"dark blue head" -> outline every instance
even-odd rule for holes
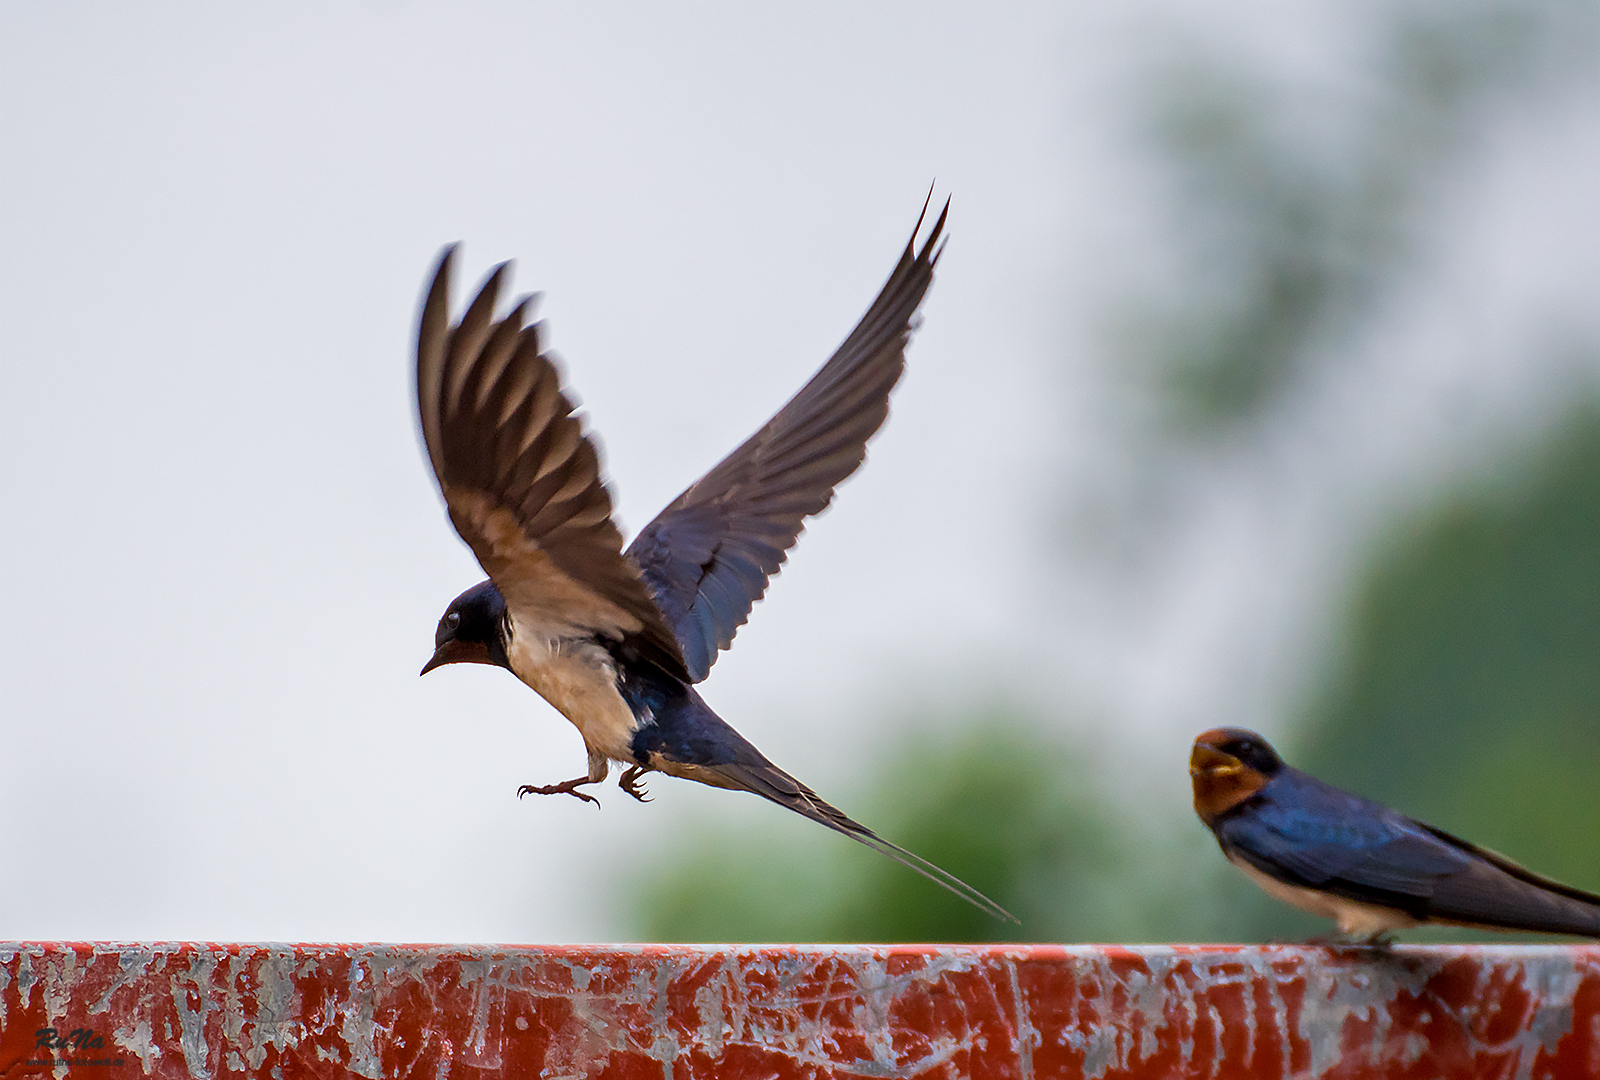
[[[1247,729],[1227,727],[1209,730],[1196,737],[1196,746],[1202,745],[1228,756],[1260,774],[1270,778],[1282,770],[1285,766],[1281,758],[1262,736]]]
[[[486,580],[457,596],[436,626],[436,652],[422,670],[422,674],[449,663],[484,663],[510,668],[506,643],[509,628],[504,600],[490,580]]]

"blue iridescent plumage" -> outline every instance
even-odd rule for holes
[[[1337,920],[1342,932],[1381,935],[1389,930],[1422,924],[1448,924],[1600,937],[1600,897],[1537,875],[1504,857],[1287,766],[1260,736],[1243,729],[1223,728],[1202,733],[1194,745],[1190,764],[1196,810],[1230,860],[1258,875],[1257,882],[1283,900]]]

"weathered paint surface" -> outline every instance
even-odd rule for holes
[[[1497,1077],[1600,1077],[1600,946],[1400,947],[1387,954],[1302,947],[676,947],[515,947],[49,943],[0,945],[0,1076],[225,1078],[230,1077],[622,1078],[1019,1077]],[[41,1050],[39,1033],[48,1027],[70,1045]]]

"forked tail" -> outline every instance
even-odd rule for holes
[[[915,871],[991,916],[1020,925],[1020,920],[980,891],[936,865],[884,839],[823,800],[802,783],[773,765],[721,764],[701,767],[715,773],[730,786],[754,793],[857,841]]]

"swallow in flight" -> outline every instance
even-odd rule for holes
[[[1443,925],[1600,937],[1600,897],[1544,878],[1497,854],[1371,801],[1333,787],[1286,765],[1262,737],[1245,729],[1221,728],[1201,733],[1193,747],[1190,764],[1196,813],[1213,833],[1224,854],[1268,894],[1314,914],[1336,920],[1341,934],[1378,945],[1390,931],[1422,925]]]
[[[656,771],[721,788],[752,792],[892,857],[995,916],[1012,916],[971,886],[858,824],[777,766],[712,711],[696,690],[781,566],[808,518],[829,506],[834,490],[864,459],[866,442],[886,420],[890,392],[904,370],[904,352],[936,263],[948,202],[919,251],[914,246],[923,218],[885,286],[854,330],[811,380],[759,430],[667,506],[624,550],[596,450],[561,383],[561,371],[544,347],[542,323],[525,324],[532,298],[522,298],[500,319],[494,315],[507,265],[495,267],[457,324],[450,324],[449,301],[453,246],[444,250],[422,307],[417,350],[417,391],[423,437],[453,525],[490,577],[452,601],[437,627],[435,651],[422,673],[453,662],[506,667],[578,727],[589,755],[586,774],[558,784],[521,786],[519,794],[569,794],[599,804],[580,787],[602,782],[612,761],[624,766],[619,786],[642,801],[641,773]]]

